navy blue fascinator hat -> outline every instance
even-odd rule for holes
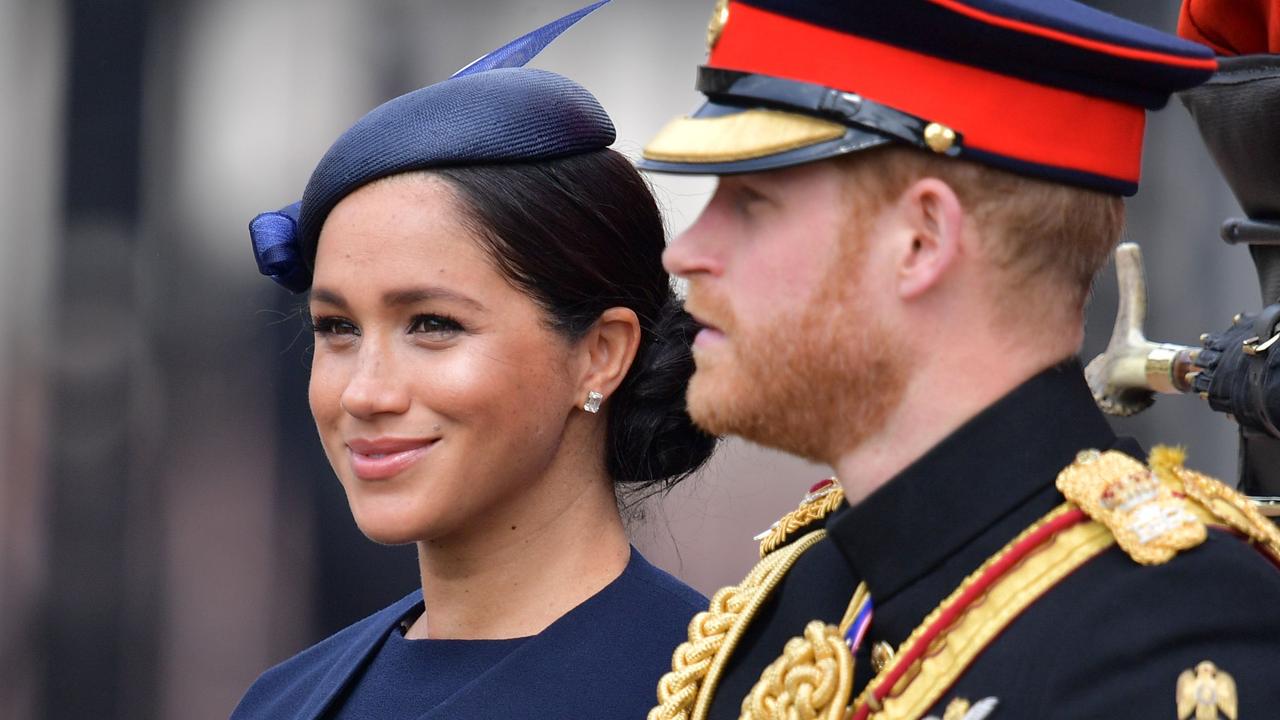
[[[538,29],[477,60],[447,80],[397,97],[368,113],[337,139],[314,169],[300,202],[255,217],[248,228],[260,272],[296,294],[309,289],[319,234],[328,214],[343,198],[365,184],[390,175],[436,167],[547,160],[601,150],[615,141],[615,127],[600,104],[586,89],[561,75],[521,66],[577,20],[604,4],[603,0]]]

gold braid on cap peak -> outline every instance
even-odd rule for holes
[[[659,680],[657,691],[658,705],[648,713],[647,720],[702,720],[709,710],[710,701],[727,661],[756,612],[802,554],[826,536],[825,530],[818,530],[802,537],[779,552],[771,553],[757,564],[740,584],[723,588],[712,597],[709,609],[694,616],[688,628],[689,639],[677,648],[672,658],[672,669]]]

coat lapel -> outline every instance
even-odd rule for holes
[[[389,633],[410,610],[421,603],[421,592],[415,592],[363,621],[352,628],[353,633],[308,697],[291,717],[295,720],[318,720],[339,694],[355,677],[381,645]]]

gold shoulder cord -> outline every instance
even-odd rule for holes
[[[844,715],[852,690],[855,668],[854,658],[846,641],[846,634],[857,615],[870,601],[867,585],[863,581],[856,588],[839,626],[827,624],[820,620],[813,620],[806,625],[802,636],[787,641],[782,655],[766,668],[752,690],[743,700],[739,720],[770,720],[800,718],[819,720],[840,720]]]
[[[725,665],[756,612],[802,554],[826,536],[826,530],[818,530],[804,536],[761,560],[739,585],[723,588],[712,597],[709,610],[695,615],[689,626],[689,640],[678,647],[673,656],[672,669],[659,680],[657,695],[658,705],[649,712],[647,720],[704,720]]]
[[[1153,449],[1149,461],[1153,472],[1165,483],[1184,493],[1195,502],[1190,504],[1195,509],[1202,509],[1202,514],[1211,515],[1204,519],[1210,523],[1224,525],[1239,532],[1280,564],[1280,528],[1263,515],[1249,498],[1214,478],[1184,467],[1185,451],[1180,448],[1158,446]]]
[[[1027,607],[1069,573],[1113,544],[1113,538],[1104,526],[1095,522],[1085,522],[1057,535],[1054,540],[1040,547],[987,590],[980,602],[971,606],[944,632],[932,640],[924,653],[889,691],[881,703],[874,695],[895,663],[891,662],[866,687],[851,707],[857,710],[866,704],[871,711],[868,717],[877,720],[912,720],[922,717],[954,683],[984,648]],[[1070,503],[1064,503],[1024,532],[972,574],[942,603],[930,613],[897,650],[895,657],[906,657],[914,645],[921,642],[926,631],[992,566],[1022,540],[1044,525],[1072,509]]]

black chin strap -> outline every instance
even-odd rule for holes
[[[761,75],[701,66],[698,71],[696,88],[714,101],[733,105],[746,106],[762,105],[783,110],[796,111],[857,128],[868,129],[929,151],[953,157],[959,155],[963,146],[962,135],[942,125],[867,99],[856,94],[814,84]]]

